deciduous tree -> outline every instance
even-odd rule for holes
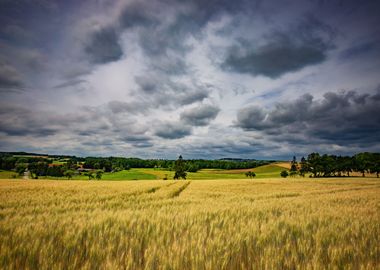
[[[184,178],[182,179],[186,180],[187,172],[186,174],[185,168],[185,164],[181,155],[180,155],[178,159],[175,161],[174,168],[175,174],[173,178],[176,180],[179,180],[180,178]]]

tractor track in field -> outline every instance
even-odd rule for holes
[[[191,181],[188,182],[181,186],[176,190],[172,192],[169,196],[169,198],[173,198],[177,197],[190,185]]]
[[[144,193],[154,193],[158,190],[162,188],[167,188],[177,183],[174,183],[176,182],[172,183],[162,186],[153,187],[148,189],[143,192]]]
[[[176,183],[171,183],[166,185],[160,186],[156,186],[152,187],[142,190],[136,190],[138,191],[124,193],[112,196],[113,197],[120,196],[126,199],[130,198],[134,196],[137,196],[145,194],[152,194],[156,192],[162,188],[168,187],[175,184]]]

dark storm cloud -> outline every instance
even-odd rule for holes
[[[187,105],[202,101],[209,97],[209,90],[202,86],[196,85],[193,83],[189,83],[185,84],[177,82],[173,82],[170,78],[159,73],[144,75],[135,77],[135,81],[138,87],[134,93],[133,92],[134,99],[128,102],[120,101],[112,101],[107,104],[108,108],[115,114],[124,113],[128,112],[132,114],[145,114],[152,110],[163,108],[166,110],[172,110],[184,105]]]
[[[103,112],[98,112],[98,108],[93,108],[89,109],[85,108],[74,113],[69,113],[61,114],[55,111],[47,111],[28,108],[15,105],[1,104],[0,109],[0,131],[10,136],[26,136],[39,137],[69,133],[74,136],[81,135],[85,136],[90,134],[95,135],[110,131],[110,125],[108,119],[109,116]]]
[[[120,59],[123,54],[123,52],[118,40],[118,35],[115,29],[111,27],[107,27],[93,33],[90,38],[89,44],[85,47],[85,51],[89,56],[91,61],[98,64],[102,64],[114,61]]]
[[[326,55],[322,50],[306,46],[297,47],[291,44],[268,44],[268,45],[260,48],[256,51],[253,51],[241,56],[238,56],[233,53],[226,59],[225,66],[230,68],[230,70],[241,73],[248,73],[254,75],[263,75],[274,79],[286,73],[299,70],[307,66],[320,63],[326,59]]]
[[[261,107],[251,106],[250,106],[239,111],[237,118],[238,124],[238,126],[248,130],[252,129],[259,130],[266,127],[267,126],[263,123],[266,116],[266,114]]]
[[[182,52],[189,49],[183,42],[189,35],[195,36],[199,36],[202,28],[211,20],[215,18],[223,12],[232,14],[257,8],[256,1],[217,1],[213,0],[208,2],[195,0],[185,1],[176,1],[170,0],[168,1],[133,2],[125,7],[119,19],[119,24],[123,28],[129,29],[130,28],[139,27],[139,41],[146,54],[153,56],[165,54],[169,50],[179,51]],[[170,15],[174,15],[174,19],[169,24],[161,17]],[[169,13],[174,11],[174,14]]]
[[[256,2],[261,1],[192,1],[145,1],[131,2],[125,6],[118,19],[112,26],[120,32],[127,31],[137,36],[139,46],[142,50],[144,55],[148,58],[148,62],[151,69],[170,75],[188,75],[189,71],[184,56],[194,48],[185,42],[191,37],[200,39],[204,36],[203,29],[209,21],[216,20],[220,14],[235,14],[241,12],[248,13],[249,10],[253,10],[257,8]]]
[[[250,158],[262,158],[269,154],[273,156],[278,156],[279,147],[262,140],[260,141],[251,142],[253,140],[248,138],[243,135],[239,137],[239,140],[233,139],[227,139],[223,136],[217,140],[213,139],[206,141],[197,141],[191,144],[185,144],[181,146],[182,152],[193,157],[198,158],[205,158],[216,157],[220,158],[225,157]]]
[[[187,105],[201,101],[208,98],[210,91],[203,85],[199,85],[193,81],[184,83],[173,80],[171,76],[156,71],[154,72],[149,72],[143,75],[135,77],[135,81],[138,87],[136,90],[135,95],[140,101],[131,102],[120,107],[128,106],[125,110],[129,109],[130,110],[134,107],[139,108],[143,111],[146,111],[150,109],[164,108],[169,109],[177,108],[183,105]],[[114,102],[114,104],[110,104],[113,111],[123,111],[124,109],[119,109],[120,105],[125,104],[122,102]]]
[[[181,121],[182,121],[187,124],[193,126],[207,126],[211,121],[215,119],[220,110],[218,107],[211,105],[201,105],[191,109],[187,110],[181,113],[180,116]]]
[[[144,113],[150,108],[148,108],[146,103],[144,102],[136,101],[138,102],[130,102],[114,101],[110,101],[107,106],[108,106],[111,111],[116,114],[121,113],[127,112],[132,113]]]
[[[207,98],[209,94],[208,91],[201,90],[197,90],[195,91],[186,93],[179,96],[178,95],[178,100],[181,105],[186,105],[201,101]]]
[[[17,89],[21,88],[23,84],[21,77],[19,73],[15,68],[8,64],[0,61],[0,90],[4,89],[5,90],[9,89],[7,90]]]
[[[135,77],[135,81],[139,86],[141,90],[148,93],[153,92],[156,90],[160,83],[159,79],[154,77],[155,76],[149,75],[151,76],[137,76]]]
[[[40,122],[38,118],[33,115],[33,112],[28,109],[16,106],[17,107],[7,106],[6,104],[2,104],[0,111],[0,132],[4,133],[9,136],[29,136],[44,137],[56,134],[58,130],[54,127],[46,125],[46,122]]]
[[[185,137],[191,135],[191,127],[190,127],[179,122],[163,122],[156,128],[155,133],[155,135],[162,138],[167,139],[177,139]]]
[[[123,141],[135,147],[140,148],[145,148],[153,146],[153,143],[151,142],[152,138],[148,136],[144,135],[137,135],[133,134],[135,135],[128,135],[123,137],[122,140]]]
[[[225,70],[254,75],[254,76],[261,75],[275,79],[287,73],[297,71],[307,66],[314,65],[323,62],[327,57],[327,51],[333,47],[332,40],[334,32],[331,28],[312,17],[302,20],[296,27],[292,27],[286,32],[275,32],[267,37],[267,44],[255,48],[254,43],[246,40],[241,41],[239,46],[231,48],[222,66]]]
[[[62,83],[55,86],[53,87],[57,89],[62,88],[66,88],[77,85],[84,83],[86,83],[86,80],[80,79],[73,79],[75,80],[70,80]]]
[[[342,60],[347,60],[353,58],[359,57],[365,55],[370,55],[375,54],[375,57],[380,57],[380,45],[379,47],[380,40],[366,40],[366,41],[358,43],[359,44],[354,44],[349,48],[341,52],[339,56]]]
[[[57,17],[63,13],[59,13],[58,2],[53,1],[37,0],[32,1],[24,0],[14,0],[12,1],[0,1],[0,25],[2,26],[0,29],[0,39],[8,43],[14,44],[17,46],[46,46],[47,41],[37,37],[38,35],[45,34],[53,27],[57,25]],[[47,24],[45,20],[50,21]]]
[[[121,13],[119,20],[121,27],[125,28],[129,28],[139,26],[151,26],[159,22],[153,17],[157,14],[153,12],[152,7],[156,4],[154,0],[150,3],[142,1],[137,2],[133,2],[126,6]]]
[[[380,135],[380,117],[379,110],[380,106],[379,91],[373,95],[365,94],[361,94],[355,91],[334,93],[332,92],[325,93],[322,100],[315,100],[312,95],[306,94],[295,100],[277,104],[274,109],[268,110],[255,106],[250,106],[239,111],[237,118],[237,125],[245,130],[253,130],[260,131],[269,136],[274,136],[283,141],[287,135],[292,134],[299,135],[306,140],[313,141],[318,140],[323,142],[334,143],[342,145],[353,145],[376,144]]]
[[[20,126],[12,125],[8,125],[0,128],[0,132],[4,132],[6,135],[11,136],[20,136],[24,137],[27,136],[44,137],[56,134],[58,130],[42,127],[38,127],[38,128],[28,125]]]

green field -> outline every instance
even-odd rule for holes
[[[103,180],[151,180],[156,179],[158,178],[154,175],[150,174],[138,169],[129,169],[131,170],[126,170],[118,172],[112,173],[104,173],[102,177]]]
[[[145,168],[136,168],[132,169],[111,173],[104,173],[101,180],[147,180],[162,179],[166,177],[170,180],[173,179],[174,171],[170,171],[161,169]],[[194,173],[187,173],[187,180],[201,180],[224,179],[246,179],[245,172],[249,170],[227,170],[209,169],[205,169]],[[274,164],[271,164],[250,169],[256,173],[256,178],[280,178],[280,172],[285,169]],[[0,171],[0,179],[6,179],[11,178],[12,175],[16,175],[16,173],[11,171]],[[85,180],[89,178],[82,175],[75,175],[71,178],[74,180]],[[67,178],[61,177],[40,177],[40,179],[51,179],[62,180]]]
[[[195,173],[187,172],[187,180],[213,180],[217,179],[221,180],[226,179],[247,179],[245,172],[252,171],[256,173],[255,179],[281,178],[280,175],[281,171],[286,170],[284,167],[276,164],[270,164],[251,169],[232,170],[212,169],[203,169]],[[108,172],[102,175],[102,180],[122,181],[123,180],[162,180],[165,178],[172,180],[174,175],[174,171],[164,170],[166,169],[141,168],[135,168],[112,173]],[[5,179],[14,178],[11,176],[16,176],[16,178],[22,178],[22,176],[18,176],[14,171],[0,171],[0,179]],[[74,175],[71,180],[88,180],[88,177],[84,175]],[[55,177],[47,176],[49,177],[40,176],[39,179],[65,180],[65,177]],[[290,179],[298,179],[301,177],[297,176],[296,178],[287,178]],[[359,176],[359,174],[352,173],[352,175]],[[305,178],[309,178],[307,174]],[[375,178],[375,175],[371,176]]]
[[[158,178],[155,175],[147,173],[142,170],[138,169],[130,169],[112,173],[103,173],[102,178],[102,180],[123,181],[121,180],[153,180]],[[88,177],[84,175],[74,175],[71,180],[88,180]],[[45,177],[41,177],[41,176],[38,178],[43,179],[63,180],[67,180],[67,178],[63,177],[51,177],[49,176]]]
[[[278,166],[274,164],[268,164],[270,165],[266,165],[258,167],[252,170],[253,171],[256,173],[256,177],[254,178],[279,178],[280,176],[281,171],[285,170],[285,168]]]
[[[230,170],[212,169],[204,169],[195,173],[187,172],[187,180],[202,180],[225,179],[247,179],[245,172],[249,170]],[[258,167],[250,170],[257,173],[255,178],[261,179],[262,178],[280,178],[280,172],[285,168],[273,164]],[[149,175],[154,175],[158,179],[162,179],[166,177],[169,179],[173,179],[174,171],[171,171],[159,169],[153,169],[150,168],[146,169],[133,169],[134,171]],[[138,178],[141,179],[149,179],[147,178]]]
[[[307,179],[288,180],[281,179],[178,181],[57,181],[38,180],[32,181],[0,180],[0,269],[202,269],[380,269],[380,181],[375,178],[360,178],[342,179],[336,178],[311,180]]]
[[[21,178],[16,172],[10,171],[0,170],[0,179],[6,179],[17,178]]]

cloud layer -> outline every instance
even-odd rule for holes
[[[14,0],[0,3],[0,151],[28,151],[85,155],[122,155],[157,158],[173,158],[179,154],[192,158],[215,158],[236,156],[250,158],[287,158],[295,153],[305,154],[311,151],[334,152],[349,154],[358,151],[379,151],[379,99],[380,43],[379,20],[380,5],[374,1],[348,1],[344,3],[337,1],[230,1],[224,0],[202,1],[195,0],[113,1],[76,1]]]

